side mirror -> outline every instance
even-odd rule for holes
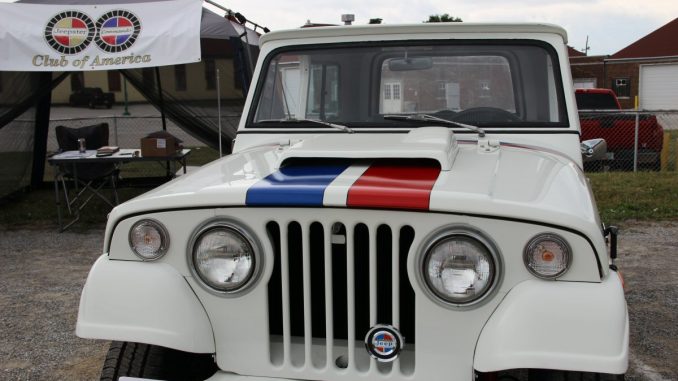
[[[610,226],[604,229],[604,236],[607,237],[609,236],[610,250],[610,258],[613,260],[617,258],[617,248],[618,228],[615,226]]]
[[[582,142],[580,147],[584,162],[604,160],[607,158],[607,144],[605,140],[600,138],[598,139],[586,140]]]

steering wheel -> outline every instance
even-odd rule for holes
[[[475,123],[482,122],[495,122],[499,123],[504,122],[519,122],[523,120],[513,113],[499,108],[491,107],[472,107],[464,110],[460,112],[456,113],[453,120],[461,122]]]
[[[453,120],[453,119],[458,113],[452,110],[448,109],[443,109],[431,114],[432,116],[436,116],[436,117],[449,120]]]

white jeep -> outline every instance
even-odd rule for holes
[[[548,25],[440,23],[416,25],[328,27],[270,33],[262,37],[260,57],[232,154],[115,208],[109,218],[102,255],[93,267],[82,294],[76,332],[80,337],[113,340],[102,374],[103,381],[127,377],[169,380],[253,381],[258,380],[435,380],[560,379],[574,373],[585,379],[622,379],[628,362],[628,320],[622,282],[613,263],[616,241],[613,233],[609,253],[604,230],[582,166],[578,118],[568,62],[565,30]]]

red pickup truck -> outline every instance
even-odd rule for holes
[[[632,113],[621,112],[621,107],[614,92],[609,89],[576,89],[575,94],[580,117],[581,133],[581,140],[601,138],[606,140],[610,161],[610,167],[614,169],[633,169],[636,115]],[[663,138],[663,130],[654,115],[640,114],[638,118],[639,125],[638,134],[638,168],[659,170]]]

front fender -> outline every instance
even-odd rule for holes
[[[522,282],[512,289],[495,311],[481,333],[475,353],[474,368],[482,373],[502,370],[523,368],[552,369],[617,374],[625,373],[628,365],[628,344],[629,330],[627,308],[621,281],[615,272],[611,272],[602,283],[553,282],[536,280]]]
[[[156,345],[194,353],[215,353],[215,347],[212,326],[202,305],[184,278],[172,267],[166,264],[111,260],[104,254],[95,263],[91,270],[81,295],[76,331],[77,336],[84,338],[137,342]]]

